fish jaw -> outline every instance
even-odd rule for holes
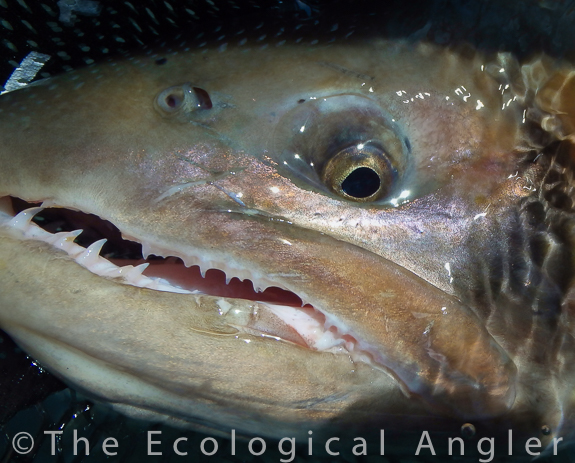
[[[348,369],[354,371],[357,363],[367,362],[370,370],[389,379],[390,374],[400,381],[393,385],[408,396],[420,396],[434,408],[467,417],[483,417],[501,414],[513,404],[515,368],[471,312],[433,287],[426,287],[423,295],[420,287],[426,283],[390,262],[383,262],[358,248],[290,226],[286,228],[237,219],[231,221],[211,212],[205,232],[207,241],[222,240],[218,250],[229,257],[227,271],[232,273],[234,262],[245,268],[251,262],[261,261],[258,267],[249,267],[253,275],[277,275],[274,284],[296,291],[319,311],[325,310],[326,323],[318,329],[337,328],[340,339],[333,347]],[[123,339],[119,332],[150,311],[146,308],[132,310],[126,306],[155,306],[158,313],[174,312],[175,319],[183,313],[204,313],[206,305],[210,306],[212,319],[193,330],[207,332],[216,337],[215,345],[239,343],[235,331],[244,329],[245,343],[256,345],[278,345],[280,330],[263,322],[254,327],[267,330],[268,336],[253,336],[252,325],[227,317],[226,337],[212,330],[223,322],[219,319],[222,298],[189,294],[153,293],[153,301],[143,303],[150,294],[145,292],[136,296],[118,296],[124,291],[136,291],[140,289],[97,278],[96,288],[102,284],[116,288],[109,297],[118,313],[103,317],[102,309],[94,310],[94,317],[86,318],[86,311],[71,307],[54,312],[38,302],[25,304],[21,310],[13,309],[3,317],[3,327],[50,367],[53,362],[47,347],[40,349],[29,340],[39,336],[57,340],[73,351],[90,351],[92,356],[118,366],[118,351],[126,364],[118,369],[123,370],[136,361],[123,350],[113,347],[114,359],[106,359],[104,344],[113,338]],[[235,299],[225,299],[225,303],[234,306],[225,312],[257,312],[260,318],[268,311],[296,330],[300,329],[281,308]],[[8,254],[3,259],[6,265],[23,252],[22,266],[30,265],[30,252],[38,243],[8,238],[18,232],[6,226],[7,235],[2,239]],[[152,357],[156,355],[169,356],[174,336],[166,346],[137,347]],[[304,331],[299,333],[314,350],[324,351],[318,335]],[[70,266],[73,273],[77,264],[51,248],[43,251],[54,255],[51,261]],[[117,326],[112,333],[105,333],[103,328],[126,313],[131,313],[121,328]],[[301,355],[302,348],[289,343],[281,349]],[[268,384],[268,388],[278,394],[276,400],[281,403],[286,401],[283,388],[279,391]],[[78,328],[64,330],[67,334],[65,341],[60,335],[65,320]],[[132,334],[139,340],[148,339],[143,329],[132,329]],[[97,289],[96,295],[87,295],[90,300],[101,301],[106,289]],[[180,298],[177,303],[171,300],[158,307],[157,299],[165,296]],[[96,333],[100,342],[78,335],[81,331]],[[405,337],[396,335],[406,324],[414,336]],[[98,386],[79,386],[109,398],[110,394],[99,392]],[[343,377],[338,370],[327,382],[341,382]],[[224,239],[232,226],[234,234],[234,243]],[[461,344],[470,345],[467,356],[461,356]],[[195,345],[220,351],[203,340]],[[42,317],[30,309],[34,305],[42,306]],[[265,259],[270,253],[281,257],[281,262]],[[389,295],[401,292],[410,293],[400,299]],[[166,340],[166,330],[154,335]],[[453,325],[457,326],[460,337],[453,336]],[[163,382],[168,376],[164,374],[156,377]],[[197,239],[201,239],[200,228],[196,228]],[[268,372],[279,368],[267,365]],[[457,402],[457,410],[450,408],[453,402]],[[362,295],[361,303],[357,304],[358,293]],[[227,365],[227,360],[220,359],[220,364]],[[493,369],[493,364],[501,364],[499,369]],[[184,362],[180,361],[177,368],[183,368]],[[53,368],[62,372],[63,365]],[[244,264],[240,259],[250,256]],[[358,275],[357,268],[366,269]],[[45,329],[49,323],[54,331]],[[6,303],[13,307],[16,301]]]
[[[394,262],[394,247],[412,211],[426,208],[423,200],[397,209],[386,207],[356,207],[322,192],[301,188],[296,180],[286,176],[277,158],[277,145],[286,135],[273,129],[283,121],[294,121],[291,111],[301,95],[290,98],[291,105],[279,97],[275,116],[260,101],[252,110],[258,117],[250,117],[246,99],[239,101],[221,79],[207,78],[223,62],[215,58],[208,69],[196,68],[168,79],[169,72],[145,74],[143,65],[126,63],[99,71],[103,77],[95,83],[88,80],[89,70],[79,76],[80,88],[72,81],[56,81],[7,97],[28,101],[23,119],[3,118],[2,125],[10,128],[3,137],[1,194],[91,213],[113,222],[124,235],[169,255],[225,265],[230,276],[248,269],[254,280],[291,290],[326,318],[325,327],[354,338],[358,352],[321,353],[285,342],[240,331],[250,343],[229,336],[191,338],[170,336],[172,325],[154,335],[141,313],[171,314],[169,320],[178,320],[183,311],[203,313],[204,305],[216,310],[203,327],[221,326],[214,299],[198,302],[193,295],[160,294],[85,274],[76,288],[95,288],[86,299],[108,301],[107,305],[93,302],[94,317],[84,322],[77,318],[85,301],[70,304],[58,320],[56,304],[48,309],[39,294],[57,286],[45,273],[35,299],[19,303],[17,295],[2,306],[21,308],[1,311],[2,326],[37,357],[71,382],[108,401],[126,404],[187,420],[174,411],[178,406],[157,402],[157,393],[130,399],[129,388],[116,392],[65,373],[65,362],[54,362],[64,351],[45,357],[30,339],[40,340],[51,320],[57,320],[46,339],[86,352],[136,379],[143,377],[157,385],[172,377],[173,389],[185,388],[189,378],[180,375],[190,358],[207,358],[222,387],[216,388],[213,401],[225,404],[220,408],[240,407],[221,398],[239,373],[249,368],[242,359],[251,352],[250,368],[263,364],[268,375],[246,375],[244,389],[254,380],[272,396],[257,419],[282,421],[283,410],[294,407],[292,391],[272,385],[274,375],[297,371],[303,388],[325,398],[345,395],[341,407],[322,416],[328,421],[361,401],[360,397],[378,397],[380,410],[393,410],[398,395],[422,414],[438,413],[467,418],[487,418],[507,413],[515,403],[515,366],[471,309],[457,299],[450,284],[438,283],[429,276],[446,262],[414,256]],[[196,79],[222,102],[212,116],[184,121],[159,115],[152,103],[168,87]],[[67,268],[70,281],[78,265],[72,259],[5,231],[5,267],[22,255],[20,273],[32,277],[25,263],[37,260],[32,268],[39,268],[41,255]],[[437,194],[438,203],[460,186],[469,186],[485,159],[484,154],[469,164],[461,163],[468,151],[481,144],[483,118],[475,119],[465,107],[466,128],[474,134],[465,149],[457,151],[459,161],[442,160],[436,167],[445,168],[445,179],[463,172],[464,181]],[[300,93],[310,95],[325,88],[339,96],[354,92],[351,102],[366,99],[349,77],[327,77],[334,67],[321,65],[320,77]],[[433,239],[426,240],[422,249],[445,248],[438,239],[462,243],[470,227],[468,217],[481,211],[474,201],[452,234],[438,233],[441,224],[429,225],[434,211],[420,217]],[[491,153],[494,159],[512,148],[516,138],[507,112],[497,118],[497,130],[511,133]],[[358,224],[376,223],[394,239],[383,240],[372,230],[351,231],[338,225],[342,212]],[[122,347],[109,349],[110,358],[99,356],[108,341],[128,332],[136,317],[143,324]],[[287,57],[281,68],[307,69],[288,53],[263,59],[271,69]],[[60,91],[50,113],[31,113],[29,105]],[[177,355],[170,372],[158,368],[175,350],[197,345],[200,350]],[[145,372],[129,370],[136,349],[143,352],[136,364],[146,364],[145,358],[160,358]],[[419,113],[414,109],[403,116],[410,125],[430,116],[432,105]],[[265,83],[259,79],[241,94],[255,94],[265,102]],[[515,160],[510,156],[495,166],[497,181]],[[79,328],[63,340],[60,326],[67,319]],[[458,119],[448,106],[439,106],[449,125]],[[43,307],[45,317],[37,326],[29,315]],[[246,410],[256,407],[254,396],[240,398]],[[445,205],[446,210],[480,194],[474,193]],[[156,341],[154,346],[142,346],[143,332]],[[243,365],[230,376],[221,371],[229,365]],[[344,380],[351,359],[354,363],[353,379]],[[495,179],[479,189],[491,194]],[[339,366],[317,368],[328,358]],[[191,410],[200,400],[193,397],[184,408]],[[230,349],[229,357],[213,356],[222,349]],[[96,333],[100,340],[80,335],[81,331]],[[124,311],[114,300],[130,301]],[[248,310],[236,299],[226,303]],[[287,363],[275,363],[277,350]],[[355,365],[361,365],[362,377],[355,377]],[[17,282],[6,280],[6,294]],[[313,419],[301,413],[293,421]],[[220,425],[233,418],[223,413]],[[280,94],[294,92],[294,83]],[[489,132],[489,144],[498,138]],[[311,57],[314,71],[319,59]],[[256,66],[247,75],[262,71]],[[119,84],[117,88],[105,84],[114,81]],[[320,210],[322,220],[313,217]],[[337,391],[329,385],[339,382]]]

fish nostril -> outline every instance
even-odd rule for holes
[[[178,104],[177,98],[173,95],[170,95],[166,97],[166,102],[167,106],[172,107],[170,108],[175,108]]]
[[[198,101],[198,107],[201,109],[211,109],[213,106],[211,99],[208,93],[208,92],[201,88],[196,87],[192,87],[193,91],[194,91]]]
[[[164,117],[170,117],[177,116],[187,118],[194,112],[202,113],[200,110],[207,110],[212,109],[213,105],[211,98],[207,91],[198,87],[194,87],[189,83],[173,86],[166,89],[159,93],[156,97],[154,104],[155,109]]]
[[[174,86],[163,91],[157,96],[154,104],[157,110],[166,116],[170,116],[178,113],[183,106],[186,99],[185,89],[181,86]]]

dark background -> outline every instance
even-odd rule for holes
[[[335,0],[135,0],[131,1],[105,0],[94,2],[86,0],[0,0],[0,83],[4,82],[14,69],[31,50],[52,56],[40,74],[44,76],[65,71],[155,43],[169,42],[177,37],[193,38],[201,32],[210,35],[254,28],[259,25],[274,27],[301,24],[308,33],[321,33],[323,25],[342,24],[360,34],[366,31],[390,38],[414,37],[444,44],[467,42],[486,50],[507,50],[523,57],[539,51],[561,56],[575,48],[575,3],[570,0],[412,0],[397,1]]]

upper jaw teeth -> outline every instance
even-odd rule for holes
[[[159,245],[148,242],[123,234],[123,238],[138,242],[142,242],[142,253],[145,260],[151,255],[168,258],[172,258],[176,257],[181,259],[186,267],[198,266],[202,277],[206,278],[206,272],[211,269],[217,269],[223,271],[226,276],[226,284],[228,284],[232,278],[237,278],[242,281],[247,280],[252,281],[255,292],[261,292],[270,287],[277,287],[289,291],[290,289],[277,282],[271,280],[264,275],[254,270],[250,270],[244,267],[228,262],[203,257],[198,254],[188,254],[174,250],[170,250]]]
[[[140,287],[163,291],[187,294],[202,294],[197,290],[188,290],[172,284],[161,278],[142,275],[149,264],[118,266],[100,255],[101,250],[107,240],[103,239],[94,242],[86,249],[73,241],[82,233],[82,229],[69,232],[50,233],[41,228],[32,221],[35,215],[44,210],[46,207],[33,207],[24,210],[13,217],[7,213],[0,216],[0,226],[8,227],[14,232],[20,233],[23,238],[43,241],[65,252],[79,264],[99,276],[119,279],[125,283]],[[186,267],[198,266],[204,278],[208,269],[219,269],[226,273],[226,285],[234,277],[243,280],[248,279],[252,281],[256,292],[263,292],[266,288],[274,286],[287,289],[263,276],[244,268],[239,269],[226,263],[218,262],[195,255],[191,255],[169,250],[157,245],[142,240],[142,253],[145,260],[151,255],[175,259],[180,257]],[[127,239],[137,242],[141,240],[127,235],[122,236]]]
[[[44,209],[44,207],[34,207],[22,211],[15,216],[5,209],[0,210],[0,227],[4,227],[19,235],[20,239],[31,239],[45,242],[65,252],[79,264],[95,274],[103,277],[114,278],[131,285],[161,291],[186,294],[203,294],[197,290],[189,290],[176,286],[161,278],[149,277],[143,274],[149,264],[145,263],[135,266],[131,265],[117,266],[99,254],[107,240],[103,239],[96,241],[86,248],[79,245],[73,241],[82,233],[82,229],[69,232],[50,233],[32,222],[33,217]],[[298,312],[297,308],[265,303],[262,303],[281,320],[305,336],[309,347],[321,351],[344,348],[354,360],[366,361],[365,354],[355,348],[355,343],[345,339],[337,333],[345,333],[347,327],[327,315],[324,322],[319,322],[314,318]],[[173,259],[180,257],[186,266],[199,265],[203,277],[209,268],[218,268],[226,273],[226,284],[233,277],[252,280],[255,291],[262,291],[271,286],[282,287],[270,280],[247,269],[239,270],[231,266],[196,256],[191,256],[175,253],[144,241],[142,245],[144,258],[152,254]],[[139,240],[130,237],[134,242]],[[302,306],[308,302],[303,300]],[[335,328],[335,332],[329,328]]]
[[[77,230],[70,232],[61,232],[53,234],[46,231],[32,222],[33,217],[44,209],[44,207],[34,207],[22,211],[12,218],[5,214],[0,217],[0,226],[6,227],[19,234],[25,239],[32,239],[45,242],[65,252],[80,265],[97,275],[112,278],[117,278],[130,285],[162,291],[188,294],[199,293],[199,291],[191,291],[173,285],[161,278],[148,277],[142,274],[149,264],[142,264],[135,267],[132,265],[118,266],[101,256],[100,252],[107,239],[102,239],[93,243],[86,249],[73,241],[81,234],[83,230]]]

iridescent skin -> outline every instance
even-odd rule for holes
[[[465,419],[492,420],[504,431],[510,425],[532,437],[546,423],[553,431],[544,441],[569,430],[569,422],[560,429],[562,408],[571,406],[572,367],[566,364],[573,352],[568,310],[558,316],[559,326],[539,326],[525,301],[476,303],[469,291],[480,281],[478,264],[505,235],[505,226],[522,200],[536,193],[544,172],[538,165],[523,163],[528,150],[538,148],[523,120],[525,107],[539,107],[518,90],[521,81],[510,73],[519,65],[503,55],[496,61],[422,45],[357,40],[326,46],[294,45],[246,51],[246,46],[165,54],[166,64],[156,64],[157,55],[85,69],[0,97],[0,197],[9,195],[95,214],[114,223],[124,235],[172,251],[172,255],[199,255],[279,284],[349,328],[372,354],[372,364],[351,360],[349,355],[321,352],[241,331],[241,314],[254,313],[254,302],[228,298],[233,309],[224,316],[217,311],[220,298],[155,292],[97,277],[47,245],[17,239],[8,231],[0,228],[0,326],[44,365],[74,386],[130,414],[213,430],[282,437],[335,426],[396,424],[399,416],[447,417],[460,425]],[[302,147],[321,159],[323,143],[304,133],[339,133],[360,116],[364,104],[379,109],[398,133],[400,177],[389,198],[363,204],[347,201],[301,179],[284,163]],[[171,118],[154,103],[163,90],[188,83],[209,93],[214,108],[202,111],[189,108]],[[537,339],[560,336],[559,348],[548,349]],[[321,108],[309,127],[300,125],[310,108]],[[538,124],[551,112],[548,107],[529,113]],[[542,364],[532,362],[533,353],[544,351]]]

